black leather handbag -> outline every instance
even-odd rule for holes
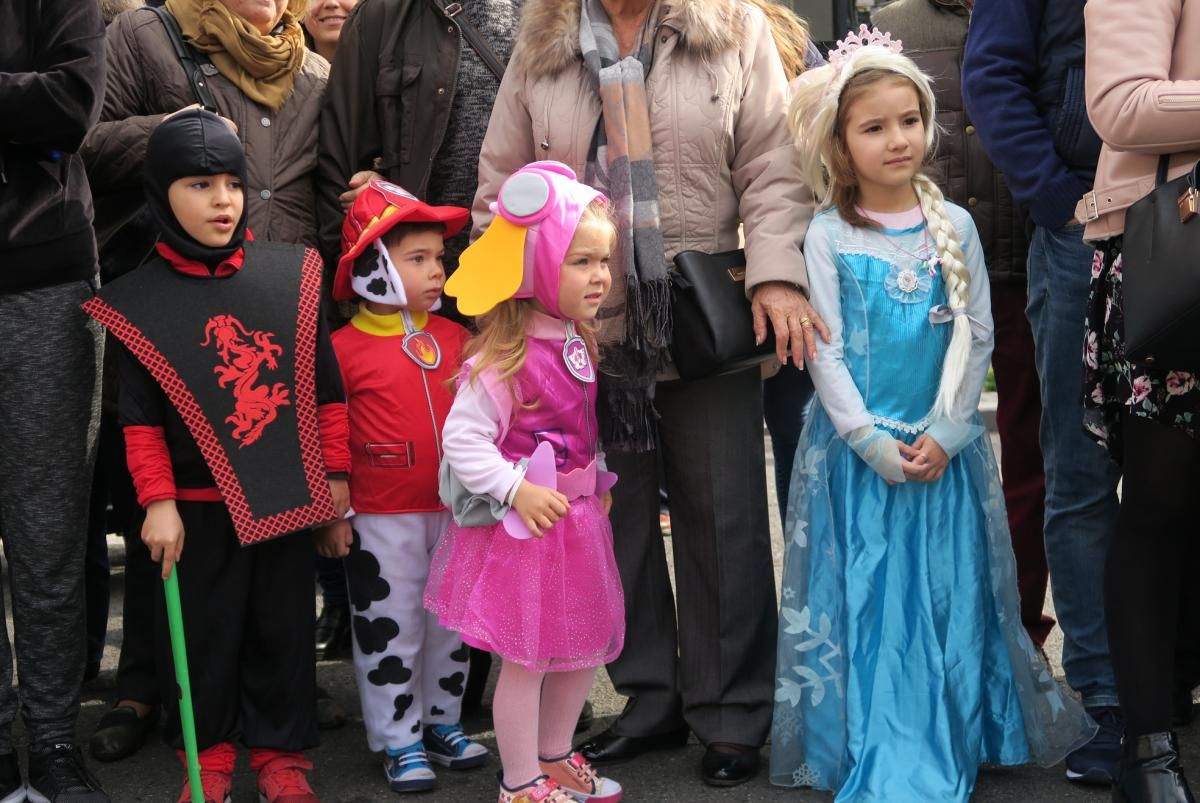
[[[1155,189],[1128,208],[1122,244],[1125,352],[1127,359],[1158,368],[1190,370],[1200,369],[1200,169],[1200,161],[1188,174],[1167,182],[1168,155],[1159,159]]]
[[[731,251],[711,254],[698,251],[683,251],[675,255],[676,272],[671,276],[673,328],[671,351],[673,361],[682,379],[693,380],[746,369],[770,358],[775,352],[775,341],[768,322],[768,336],[761,345],[755,345],[751,306],[745,295],[746,259],[744,250]]]

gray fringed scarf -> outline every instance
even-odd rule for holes
[[[584,182],[605,192],[613,203],[619,241],[613,257],[613,287],[598,316],[600,327],[602,404],[599,411],[602,423],[602,440],[608,449],[642,451],[654,448],[654,414],[653,401],[655,377],[671,337],[670,284],[662,239],[645,78],[650,67],[656,25],[661,11],[660,0],[649,10],[635,54],[621,59],[610,19],[599,0],[583,0],[581,7],[580,41],[582,54],[602,103],[602,115],[589,148]]]

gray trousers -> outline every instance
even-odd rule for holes
[[[0,536],[9,567],[21,712],[34,748],[73,741],[86,651],[83,574],[94,441],[99,419],[99,369],[103,347],[101,331],[78,307],[93,294],[87,282],[73,282],[28,292],[0,295]],[[5,628],[0,628],[0,754],[12,751],[12,725],[18,709],[18,692],[13,685],[13,656]]]
[[[616,558],[625,591],[626,637],[623,654],[607,668],[617,691],[630,698],[613,731],[624,736],[651,736],[687,724],[703,743],[724,742],[762,746],[769,730],[773,697],[777,614],[769,531],[763,437],[761,380],[758,369],[692,382],[661,382],[657,388],[659,454],[609,453],[608,468],[618,474],[611,513]],[[659,457],[663,466],[670,509],[678,610],[671,589],[659,519]]]

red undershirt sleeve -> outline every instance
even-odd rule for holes
[[[349,424],[346,403],[327,403],[318,406],[318,420],[322,450],[327,472],[334,479],[343,478],[332,475],[349,475],[351,466],[351,457],[349,443]]]
[[[123,428],[126,445],[127,463],[132,476],[139,503],[144,507],[155,501],[176,498],[176,486],[163,427],[132,425]]]

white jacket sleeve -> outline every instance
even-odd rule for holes
[[[465,382],[459,389],[443,428],[443,445],[444,457],[463,486],[473,494],[486,494],[505,504],[509,504],[525,473],[524,468],[505,459],[497,445],[508,425],[491,396],[482,386],[482,381]]]

